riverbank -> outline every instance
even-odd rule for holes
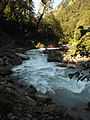
[[[33,86],[28,86],[22,83],[14,81],[15,80],[10,80],[7,76],[3,78],[0,76],[1,77],[0,82],[0,114],[0,119],[3,120],[9,119],[10,120],[36,120],[41,120],[46,119],[44,120],[56,119],[58,120],[63,118],[64,111],[64,107],[60,108],[53,103],[51,99],[47,96],[43,95],[39,95],[36,90]]]
[[[77,114],[79,114],[78,111],[79,110],[80,112],[83,111],[85,112],[85,115],[89,112],[90,108],[89,103],[88,103],[83,107],[77,110],[75,109],[77,108],[71,108],[71,109],[67,108],[63,105],[59,105],[61,106],[55,104],[50,97],[51,96],[44,95],[38,92],[32,85],[27,85],[22,79],[21,81],[17,79],[18,80],[11,79],[9,75],[12,74],[12,71],[8,72],[5,72],[6,68],[6,66],[10,66],[11,65],[10,71],[13,66],[15,66],[21,64],[23,60],[27,60],[28,59],[23,53],[25,52],[24,49],[19,48],[19,49],[13,51],[15,52],[10,52],[13,50],[9,49],[11,50],[7,52],[6,51],[2,53],[1,59],[2,63],[0,67],[3,66],[4,70],[1,69],[0,78],[0,98],[0,114],[1,120],[7,120],[5,119],[13,120],[17,119],[18,120],[36,120],[34,119],[39,120],[67,120],[79,119],[82,117]],[[19,62],[15,61],[18,59]],[[60,93],[61,91],[58,90],[60,95]],[[77,118],[77,119],[75,117],[76,114]],[[74,112],[73,113],[73,114],[70,113]],[[14,57],[11,56],[13,55]],[[18,57],[19,55],[19,59]],[[76,110],[72,110],[74,109]],[[12,61],[14,62],[11,62]],[[11,64],[12,63],[14,64]]]
[[[84,118],[84,116],[86,120],[88,120],[90,119],[86,117],[86,115],[88,116],[89,111],[90,113],[90,107],[89,103],[84,106],[82,106],[77,109],[77,107],[75,108],[65,108],[63,105],[59,106],[54,103],[49,96],[44,95],[37,92],[36,90],[32,85],[28,86],[23,82],[18,81],[18,80],[16,81],[12,79],[11,79],[7,76],[4,77],[0,76],[0,119],[3,120],[7,120],[5,119],[12,120],[47,120],[80,120]],[[62,91],[57,90],[58,93]]]
[[[3,120],[36,120],[42,120],[57,119],[61,119],[64,113],[64,108],[61,109],[53,103],[51,99],[48,96],[37,93],[37,91],[32,85],[28,86],[24,81],[20,81],[11,79],[10,78],[9,74],[10,76],[12,73],[11,68],[14,66],[21,64],[23,60],[27,60],[28,59],[23,53],[26,51],[23,49],[5,49],[1,52],[0,57],[0,119]]]
[[[29,86],[23,81],[16,80],[10,79],[10,75],[12,74],[12,70],[11,72],[12,67],[17,65],[22,64],[23,60],[27,60],[29,58],[24,55],[25,49],[21,48],[11,49],[12,48],[8,49],[4,48],[0,54],[0,92],[0,119],[3,120],[23,120],[44,120],[57,119],[55,120],[63,119],[65,118],[64,113],[66,111],[64,107],[62,105],[61,108],[54,103],[52,101],[50,97],[39,93],[37,91],[32,85]]]

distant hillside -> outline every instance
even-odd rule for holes
[[[58,6],[57,10],[53,12],[55,16],[60,22],[62,26],[63,30],[64,31],[66,35],[73,36],[73,33],[77,27],[82,26],[90,26],[90,0],[63,0],[61,4]]]
[[[66,54],[70,55],[68,56],[75,55],[79,54],[80,51],[90,51],[90,0],[62,0],[62,2],[58,5],[57,9],[56,9],[47,14],[44,19],[48,26],[52,26],[51,27],[57,35],[59,39],[58,38],[58,43],[62,44],[63,43],[68,43],[70,47],[70,49],[68,53]],[[64,36],[64,40],[63,38],[62,36]]]
[[[72,39],[75,30],[80,26],[90,26],[90,0],[62,0],[62,2],[58,6],[56,10],[54,10],[47,15],[46,18],[46,22],[50,24],[54,23],[53,24],[55,25],[54,21],[56,20],[59,23],[58,26],[58,28],[60,24],[60,27],[62,27],[64,33],[67,37],[71,37]],[[53,21],[52,13],[54,17],[54,19]]]

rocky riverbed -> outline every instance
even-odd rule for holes
[[[72,109],[66,108],[62,105],[63,106],[59,106],[52,102],[51,98],[49,96],[38,93],[34,87],[32,85],[28,86],[23,82],[12,80],[7,76],[4,77],[0,76],[0,119],[3,120],[83,120],[83,117],[84,116],[86,120],[88,120],[90,119],[85,116],[89,113],[90,109],[90,107],[89,103],[85,106],[80,107],[79,109],[73,108]],[[83,116],[82,115],[83,114],[84,114]]]
[[[17,82],[13,80],[10,80],[7,75],[6,77],[0,79],[0,119],[3,120],[46,120],[55,119],[60,120],[58,119],[64,118],[64,111],[65,111],[63,107],[61,108],[57,107],[48,96],[43,96],[45,95],[38,94],[36,90],[32,85],[27,87],[28,86],[22,83],[18,82]]]
[[[22,81],[10,79],[10,76],[8,76],[12,74],[11,68],[13,67],[13,66],[21,64],[23,60],[27,60],[28,58],[23,54],[24,50],[18,49],[12,49],[8,50],[3,50],[0,54],[0,119],[3,120],[45,120],[56,119],[58,120],[65,117],[64,114],[65,109],[62,105],[61,108],[60,108],[53,103],[50,97],[42,94],[39,94],[35,88],[31,85],[28,86],[24,81]]]
[[[27,60],[28,58],[29,57],[25,56],[21,49],[16,49],[18,50],[11,50],[7,51],[7,50],[2,52],[2,54],[0,54],[0,119],[3,120],[84,120],[85,117],[85,120],[89,120],[89,116],[87,115],[90,111],[90,104],[89,102],[83,106],[82,105],[79,109],[73,108],[67,108],[63,105],[56,105],[52,100],[50,97],[50,96],[42,94],[36,90],[36,88],[32,85],[27,85],[24,80],[17,80],[10,78],[10,76],[12,73],[11,69],[13,66],[21,64],[23,60]],[[85,114],[82,116],[83,112]],[[58,95],[58,92],[57,93]]]

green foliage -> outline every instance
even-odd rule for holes
[[[73,38],[74,32],[77,27],[82,25],[85,26],[89,26],[90,24],[90,0],[66,0],[60,5],[59,5],[58,9],[53,12],[56,18],[57,19],[59,20],[63,29],[65,36],[66,34],[67,39],[71,38],[69,37]]]
[[[33,5],[32,0],[25,0],[27,1],[23,0],[6,0],[8,1],[5,0],[4,1],[0,3],[1,7],[0,13],[9,20],[14,20],[14,21],[23,23],[24,22],[31,22],[32,16],[34,15],[33,12]]]
[[[79,47],[82,51],[83,50],[83,46],[85,50],[90,51],[90,32],[87,32],[81,39],[81,41]]]
[[[81,42],[78,40],[74,39],[70,39],[68,44],[69,44],[70,49],[69,50],[67,53],[67,55],[71,56],[72,55],[73,56],[77,54],[77,45]]]
[[[60,30],[64,32],[63,33],[65,36],[64,42],[67,42],[67,40],[70,47],[69,51],[68,51],[67,55],[69,55],[69,56],[78,54],[80,50],[86,50],[90,51],[90,30],[87,34],[87,30],[84,29],[86,28],[79,29],[78,30],[79,26],[84,26],[82,27],[89,26],[90,26],[90,0],[63,0],[61,4],[59,5],[57,9],[52,12],[56,21],[58,21],[57,27],[55,24],[55,21],[53,20],[52,15],[51,13],[45,17],[46,20],[48,24],[52,24],[54,27],[55,30],[56,28],[58,32],[62,34],[62,32],[60,32]],[[59,40],[62,41],[62,38]],[[61,29],[58,29],[59,28]]]
[[[90,34],[88,31],[87,34],[86,34],[79,40],[74,39],[70,39],[68,43],[70,48],[68,52],[67,51],[67,56],[72,56],[70,55],[75,56],[78,54],[79,54],[80,51],[90,51]]]
[[[54,35],[55,33],[56,38],[55,38],[58,44],[59,41],[62,41],[62,43],[64,39],[64,35],[61,24],[60,23],[60,22],[52,12],[50,14],[45,16],[43,20],[45,24],[45,27],[46,31],[49,30],[51,30]]]

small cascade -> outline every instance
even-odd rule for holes
[[[32,84],[37,90],[38,91],[44,94],[49,93],[53,95],[53,96],[55,95],[57,90],[63,91],[62,94],[59,91],[58,95],[56,96],[57,100],[61,96],[63,101],[65,102],[66,98],[67,98],[70,103],[70,98],[72,98],[71,101],[74,99],[76,101],[81,102],[82,99],[82,102],[86,100],[87,102],[90,98],[90,95],[86,95],[85,97],[85,90],[86,88],[88,94],[90,91],[90,89],[87,90],[87,89],[89,85],[89,82],[88,85],[86,81],[81,81],[77,82],[74,77],[71,81],[68,77],[68,73],[72,72],[66,67],[59,67],[55,64],[57,63],[51,62],[49,63],[47,60],[47,55],[45,54],[43,54],[43,50],[41,49],[32,49],[34,50],[27,51],[26,54],[29,58],[30,59],[22,62],[24,63],[20,65],[13,68],[14,74],[13,73],[12,77],[16,77],[21,80],[23,80],[28,84]],[[59,92],[60,94],[60,96],[59,97]],[[65,97],[65,100],[63,100],[64,99]],[[74,104],[73,102],[72,104]]]

